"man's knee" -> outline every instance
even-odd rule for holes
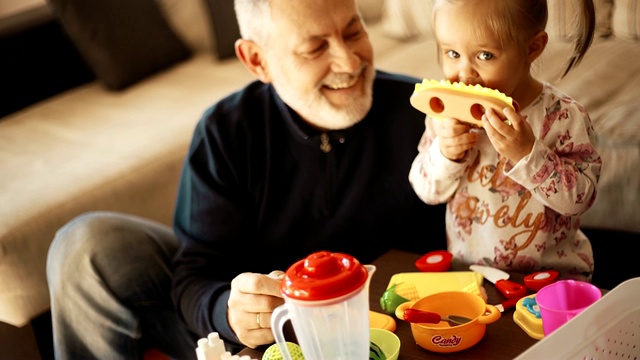
[[[49,257],[55,259],[60,258],[64,259],[75,252],[94,249],[104,243],[103,238],[111,233],[110,229],[114,226],[112,218],[104,213],[86,213],[78,216],[70,221],[57,231],[49,250]]]
[[[49,250],[47,262],[47,276],[51,287],[62,286],[73,287],[75,282],[79,286],[85,286],[79,283],[98,279],[117,289],[131,279],[138,281],[155,281],[169,277],[170,263],[177,250],[179,242],[169,227],[149,220],[125,214],[109,212],[93,212],[76,217],[58,231]]]
[[[114,253],[121,253],[122,247],[126,246],[124,237],[117,234],[126,231],[121,224],[121,219],[109,213],[101,212],[92,212],[80,215],[70,221],[57,231],[48,251],[47,260],[47,274],[50,282],[59,277],[65,278],[65,272],[81,271],[83,263],[88,259],[92,259],[97,255],[101,257],[108,257]]]

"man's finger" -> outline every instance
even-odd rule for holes
[[[284,278],[285,272],[284,272],[280,270],[274,270],[268,274],[268,276],[275,279],[280,280],[283,278]]]
[[[274,277],[267,275],[255,273],[243,273],[236,277],[232,282],[232,288],[235,288],[242,293],[260,295],[267,295],[279,297],[282,297],[280,290],[280,280],[274,278]]]

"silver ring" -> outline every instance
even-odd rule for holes
[[[261,316],[259,315],[262,315],[258,312],[257,314],[256,312],[256,321],[258,325],[259,328],[262,328],[261,321]]]

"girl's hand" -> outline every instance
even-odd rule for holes
[[[516,163],[531,152],[535,141],[532,128],[520,115],[510,108],[506,108],[502,110],[511,124],[505,123],[492,109],[487,109],[482,118],[483,126],[491,143],[497,152],[503,156]]]
[[[435,120],[436,128],[436,134],[439,138],[439,145],[441,153],[447,158],[454,161],[462,159],[468,150],[474,147],[479,136],[477,133],[470,133],[471,126],[454,119],[446,118],[448,119]]]

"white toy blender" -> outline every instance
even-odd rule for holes
[[[346,254],[322,251],[311,254],[306,258],[297,262],[288,269],[282,281],[281,290],[284,296],[285,303],[274,310],[271,320],[272,331],[284,360],[291,360],[282,330],[287,319],[291,321],[297,340],[306,359],[317,360],[361,360],[369,358],[370,341],[369,306],[369,284],[376,267],[372,265],[363,265],[355,258]]]

